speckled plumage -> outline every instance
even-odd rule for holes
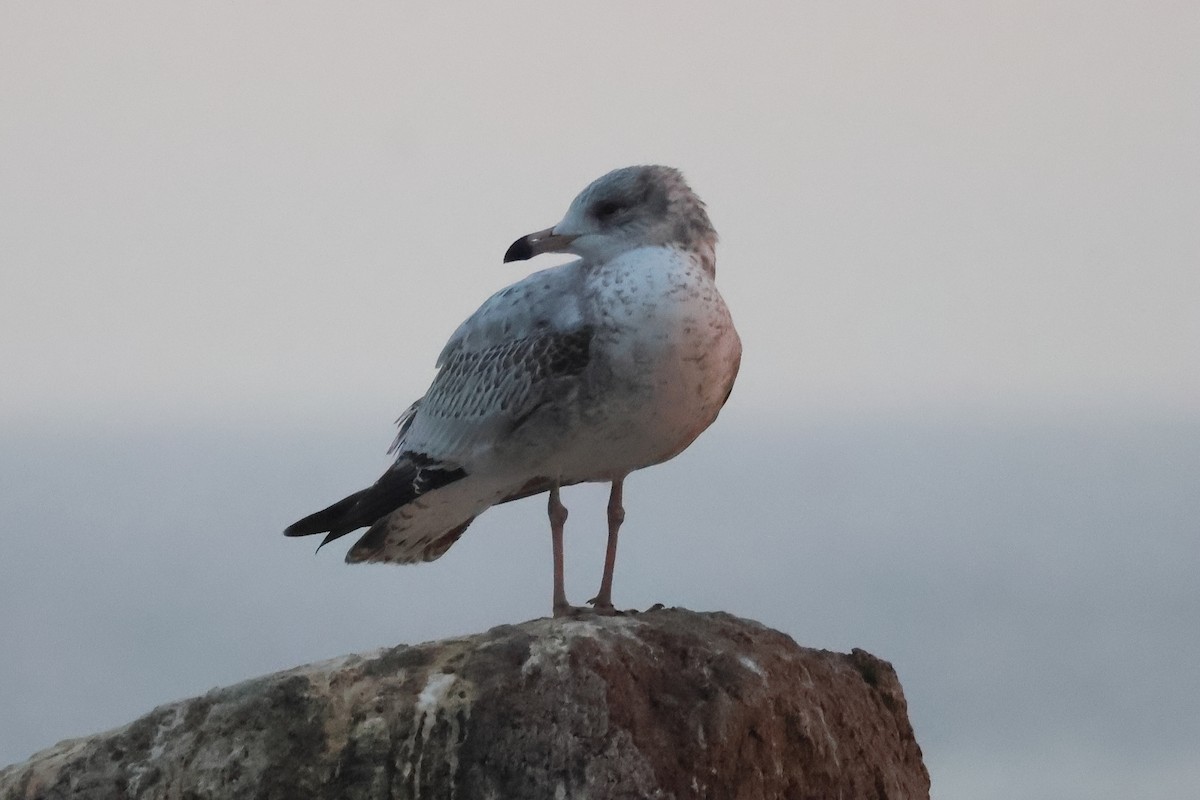
[[[523,259],[547,251],[574,252],[580,260],[535,273],[492,296],[455,331],[437,361],[439,371],[428,392],[400,417],[393,467],[375,485],[291,526],[290,536],[329,531],[326,542],[360,526],[371,528],[347,554],[347,560],[404,563],[439,558],[479,513],[500,502],[550,488],[553,525],[558,486],[588,481],[612,481],[619,511],[620,484],[628,473],[669,459],[684,449],[714,420],[732,388],[741,354],[740,341],[715,283],[715,235],[703,205],[676,170],[664,167],[630,167],[604,175],[579,194],[558,226],[517,240],[506,259]],[[610,502],[610,547],[613,551],[619,519]]]

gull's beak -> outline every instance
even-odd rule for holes
[[[565,251],[578,235],[554,234],[554,227],[529,234],[518,239],[509,247],[504,256],[504,263],[526,260],[543,253]]]

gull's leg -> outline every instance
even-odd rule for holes
[[[550,488],[548,507],[548,514],[551,527],[554,568],[553,605],[553,616],[558,617],[570,615],[574,609],[568,602],[565,595],[564,580],[563,530],[569,512],[561,502],[559,495],[559,486],[557,482]]]
[[[622,504],[623,490],[623,478],[613,481],[607,508],[608,537],[604,569],[600,590],[596,597],[589,600],[599,614],[610,615],[616,613],[611,600],[612,582],[615,563],[619,529],[625,517],[625,512]]]

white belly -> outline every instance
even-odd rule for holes
[[[595,388],[581,403],[578,437],[561,451],[560,473],[565,480],[606,480],[674,457],[713,422],[731,390],[740,362],[741,344],[728,311],[711,278],[698,265],[679,254],[672,267],[648,273],[635,263],[611,265],[594,277],[594,289],[606,314],[593,342],[589,381]]]

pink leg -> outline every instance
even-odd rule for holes
[[[615,613],[611,598],[613,574],[614,570],[619,530],[625,516],[622,500],[623,496],[623,478],[613,481],[607,510],[608,526],[608,537],[604,569],[600,590],[596,597],[589,601],[599,614],[610,615]]]
[[[559,496],[559,487],[556,482],[551,489],[548,505],[548,513],[551,527],[554,568],[553,605],[553,613],[554,617],[569,616],[573,610],[566,598],[564,584],[563,532],[568,513]]]

